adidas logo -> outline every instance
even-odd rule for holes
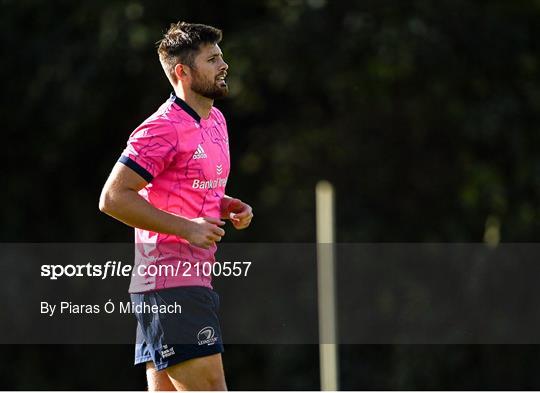
[[[199,143],[197,149],[195,152],[193,156],[193,158],[194,160],[199,159],[207,158],[207,156],[204,150],[200,144]]]

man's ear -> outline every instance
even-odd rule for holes
[[[189,72],[188,67],[180,63],[179,63],[175,65],[174,70],[175,75],[178,81],[183,80],[185,79]]]

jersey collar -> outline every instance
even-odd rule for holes
[[[200,124],[201,122],[201,118],[194,109],[189,106],[185,101],[178,97],[173,93],[172,92],[171,97],[178,106],[179,106],[196,121]]]

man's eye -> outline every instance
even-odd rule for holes
[[[211,58],[210,60],[209,58],[209,62],[215,62],[215,58]]]

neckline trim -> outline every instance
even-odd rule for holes
[[[174,102],[179,106],[196,121],[201,124],[201,118],[194,109],[189,106],[185,101],[178,97],[173,93],[170,96],[174,98]]]

